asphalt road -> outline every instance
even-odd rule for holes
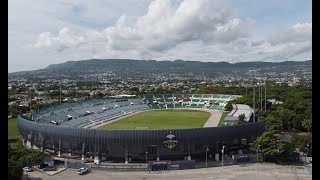
[[[212,180],[210,179],[221,180],[290,180],[298,179],[305,180],[312,180],[312,172],[311,167],[297,166],[292,166],[278,165],[270,163],[260,163],[258,164],[252,164],[244,166],[235,165],[231,166],[220,167],[216,167],[204,169],[178,170],[174,171],[162,172],[151,173],[145,172],[116,172],[99,170],[95,170],[85,175],[79,175],[76,173],[77,169],[68,169],[60,173],[53,176],[48,175],[44,173],[37,171],[29,172],[30,179],[39,180],[57,180],[55,179],[74,180],[96,179],[109,180],[113,179],[122,180],[126,180],[130,179],[137,180],[146,180],[150,179],[161,180],[179,179],[184,180]]]

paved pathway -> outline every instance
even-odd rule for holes
[[[204,125],[203,127],[217,127],[218,125],[223,112],[224,111],[209,110],[205,110],[211,113],[211,115],[207,121]]]

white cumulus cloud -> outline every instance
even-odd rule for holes
[[[78,36],[73,33],[67,28],[64,28],[60,30],[57,36],[52,35],[52,33],[48,32],[41,33],[39,36],[37,41],[34,45],[34,47],[40,48],[44,47],[48,47],[55,46],[59,50],[67,48],[74,47],[79,45],[85,41],[84,37],[80,36]]]
[[[266,5],[271,9],[279,6],[278,1],[268,1],[256,3],[249,1],[227,0],[124,0],[119,3],[111,0],[73,1],[69,0],[47,1],[40,1],[36,3],[30,0],[10,0],[8,9],[9,21],[8,27],[9,35],[9,72],[21,70],[28,65],[33,65],[33,69],[43,68],[51,64],[64,62],[70,60],[78,60],[94,58],[120,58],[170,60],[179,59],[201,61],[226,61],[230,62],[249,61],[268,61],[301,60],[310,59],[312,52],[312,25],[308,13],[312,10],[295,5],[299,13],[293,16],[291,14],[283,15],[282,10],[290,9],[285,2],[280,3],[281,10],[269,11],[264,10]],[[261,19],[266,16],[278,17],[267,21]]]
[[[311,42],[312,38],[312,23],[297,23],[297,24],[282,30],[277,33],[270,38],[270,42],[273,44],[286,43],[292,43],[307,42],[305,41]]]
[[[183,0],[176,8],[170,0],[155,0],[150,4],[146,14],[137,18],[135,22],[129,24],[125,15],[121,16],[114,25],[106,28],[101,32],[97,32],[93,34],[88,33],[83,37],[76,37],[67,29],[62,30],[55,36],[49,33],[41,33],[34,47],[46,47],[58,45],[69,47],[73,45],[75,46],[79,43],[94,43],[94,40],[99,39],[105,43],[106,48],[117,50],[126,50],[133,49],[138,50],[161,51],[168,50],[182,43],[194,41],[200,41],[208,43],[227,43],[248,36],[249,28],[252,24],[252,21],[245,20],[235,17],[228,3],[216,0]]]

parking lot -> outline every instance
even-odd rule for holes
[[[58,174],[51,176],[42,172],[37,171],[29,172],[28,171],[29,179],[39,180],[44,179],[44,180],[63,179],[69,180],[100,179],[106,180],[113,179],[125,180],[130,179],[144,179],[142,180],[153,179],[159,180],[162,179],[174,179],[197,180],[207,179],[226,180],[275,180],[279,179],[283,180],[300,179],[312,179],[312,173],[311,166],[296,166],[278,165],[270,163],[262,163],[258,164],[241,165],[243,166],[236,165],[221,167],[216,167],[204,169],[177,170],[173,171],[159,172],[122,172],[104,171],[94,170],[88,174],[82,175],[78,175],[76,169],[68,169]]]

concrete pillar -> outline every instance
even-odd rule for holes
[[[156,154],[156,160],[159,161],[160,161],[160,155],[158,147],[157,148],[157,154],[156,152],[157,156]]]
[[[58,147],[59,145],[58,149],[59,147],[58,156],[59,158],[61,155],[61,140],[59,140],[59,144]]]
[[[191,155],[188,155],[187,160],[191,160]]]
[[[85,144],[83,142],[82,147],[82,154],[85,154]]]
[[[216,153],[215,156],[215,161],[219,161],[219,153]]]
[[[242,153],[243,155],[242,150],[238,150],[238,155],[242,155]]]
[[[26,147],[30,149],[31,147],[31,142],[27,140],[26,143]]]
[[[39,148],[34,144],[32,144],[32,149],[38,150]]]
[[[26,146],[26,142],[25,138],[22,138],[22,142],[23,146]]]
[[[72,155],[70,151],[69,153],[69,157],[73,156]]]
[[[68,168],[68,161],[64,161],[64,167],[67,168]]]
[[[99,156],[96,155],[94,158],[94,163],[96,164],[100,164],[100,160]]]
[[[85,159],[85,155],[82,155],[82,156],[81,160],[84,161]]]
[[[125,164],[128,164],[128,153],[126,151],[125,156]]]

